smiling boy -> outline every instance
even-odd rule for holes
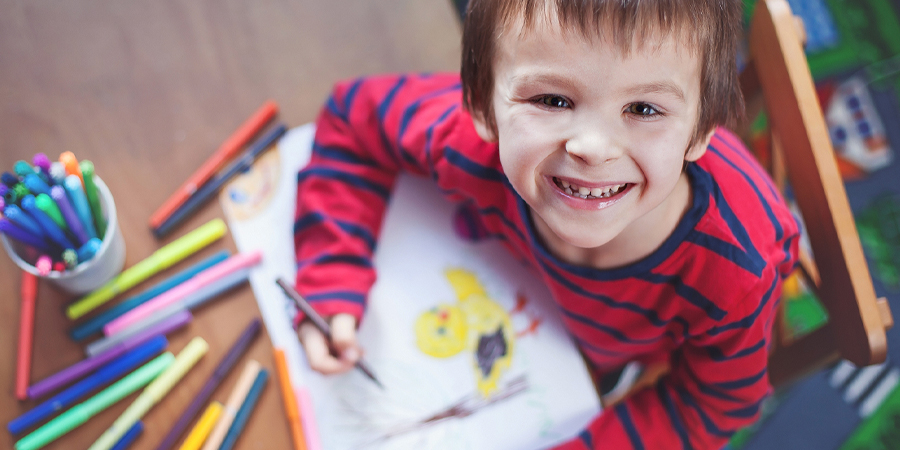
[[[568,327],[598,377],[617,372],[628,363],[668,363],[672,370],[653,387],[641,390],[597,417],[561,448],[713,449],[722,447],[733,433],[754,420],[770,388],[766,371],[769,339],[782,279],[792,270],[797,258],[797,224],[767,176],[734,135],[717,126],[733,123],[742,109],[735,64],[741,5],[739,0],[535,0],[471,0],[463,33],[462,75],[382,76],[339,83],[320,116],[311,163],[299,175],[295,247],[298,262],[297,287],[323,315],[332,316],[333,337],[340,356],[330,356],[323,336],[299,317],[299,335],[312,368],[328,374],[349,370],[360,354],[354,328],[363,315],[366,296],[375,278],[371,257],[393,183],[399,171],[431,177],[450,200],[465,203],[480,227],[536,270],[549,287]]]

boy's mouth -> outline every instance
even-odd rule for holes
[[[628,183],[615,185],[598,188],[591,188],[579,186],[553,176],[553,181],[559,189],[568,195],[573,197],[590,200],[593,199],[606,199],[614,196],[626,190],[632,184]]]

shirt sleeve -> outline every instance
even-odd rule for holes
[[[458,110],[461,97],[458,75],[402,76],[397,75],[366,78],[339,83],[327,100],[316,122],[316,130],[310,163],[299,172],[294,227],[294,248],[297,265],[295,283],[297,289],[320,314],[327,316],[342,312],[362,318],[367,295],[375,279],[372,257],[384,215],[397,175],[402,171],[434,177],[434,159],[440,156],[441,131],[436,131],[452,111]],[[303,317],[298,315],[294,320],[296,325]]]
[[[771,392],[767,371],[770,337],[780,293],[782,277],[776,267],[771,267],[750,294],[732,308],[724,320],[700,334],[692,337],[672,355],[670,373],[654,386],[632,394],[624,401],[605,411],[575,438],[556,448],[565,450],[586,449],[696,449],[701,450],[722,448],[733,434],[757,419],[763,401]]]

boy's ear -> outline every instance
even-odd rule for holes
[[[476,132],[483,141],[491,143],[498,141],[497,140],[496,134],[493,129],[484,118],[484,114],[472,112],[471,116]]]
[[[704,155],[707,150],[709,144],[715,132],[715,128],[707,133],[704,139],[701,140],[694,144],[688,151],[685,156],[685,161],[694,162]]]

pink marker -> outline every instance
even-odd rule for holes
[[[321,446],[312,400],[308,391],[305,387],[295,387],[295,394],[300,412],[302,425],[308,450],[321,450]]]
[[[187,296],[208,285],[239,270],[246,269],[261,263],[262,252],[258,250],[252,252],[237,254],[203,271],[181,284],[144,303],[105,325],[103,329],[105,335],[110,336],[142,320],[155,312],[181,301]]]
[[[35,266],[40,276],[48,276],[52,270],[53,262],[49,255],[41,255],[37,260]]]

